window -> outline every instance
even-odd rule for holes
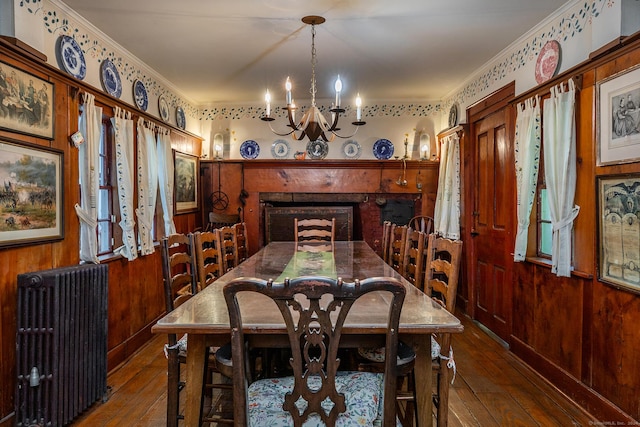
[[[538,194],[537,207],[538,217],[537,221],[538,225],[537,235],[538,247],[537,253],[538,257],[551,258],[552,252],[552,228],[550,212],[547,197],[547,190],[544,186],[539,189]]]
[[[117,219],[119,216],[119,207],[117,199],[117,191],[115,171],[114,138],[114,130],[109,116],[103,113],[102,122],[102,130],[99,151],[99,190],[97,203],[98,219],[97,233],[98,251],[98,257],[112,253],[115,248],[119,247],[122,243],[122,237],[121,230],[117,225]],[[108,107],[102,111],[111,111]]]

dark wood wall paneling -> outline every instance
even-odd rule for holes
[[[640,63],[640,41],[630,39],[560,76],[554,82],[576,75],[582,78],[578,107],[578,184],[575,202],[582,207],[575,224],[576,235],[575,274],[570,278],[555,278],[547,267],[535,262],[514,264],[513,324],[511,350],[568,395],[600,419],[627,422],[640,419],[637,397],[640,393],[640,340],[637,326],[640,321],[640,296],[602,283],[597,278],[597,250],[596,176],[640,172],[639,163],[596,168],[595,86],[598,81]],[[78,263],[78,222],[72,206],[78,199],[77,154],[67,141],[75,127],[77,106],[75,87],[95,91],[0,41],[0,60],[53,82],[56,87],[56,136],[52,141],[1,131],[0,136],[64,150],[65,240],[58,242],[2,250],[3,269],[0,273],[0,327],[3,337],[15,336],[16,275],[23,272]],[[240,203],[239,194],[243,187],[248,193],[244,214],[250,235],[259,236],[260,192],[359,192],[374,195],[415,193],[414,189],[405,189],[395,185],[400,170],[399,163],[370,161],[348,162],[273,161],[225,162],[218,163],[223,169],[222,186],[230,198],[228,213],[236,213]],[[110,262],[109,323],[109,366],[113,367],[137,349],[149,336],[148,328],[163,310],[160,288],[159,253],[130,263],[120,259]],[[0,346],[0,424],[10,426],[15,382],[15,347],[13,339],[5,339]],[[203,224],[208,190],[217,189],[217,162],[202,162],[203,212],[177,216],[175,222],[179,231],[189,231]],[[437,167],[420,162],[409,162],[407,179],[411,186],[418,172],[425,175],[425,184],[437,184]],[[422,189],[422,212],[433,212],[436,188]],[[199,152],[200,139],[187,134],[195,153]],[[98,92],[101,102],[120,104],[118,100]],[[259,247],[258,236],[249,241],[253,252]],[[463,163],[467,161],[463,146]],[[122,105],[134,112],[133,106]],[[502,250],[513,252],[511,247]]]
[[[64,154],[63,178],[64,200],[64,239],[60,241],[19,247],[0,249],[0,255],[3,266],[0,270],[0,331],[3,338],[0,342],[0,426],[13,425],[14,400],[16,371],[15,354],[17,283],[17,275],[26,272],[77,264],[79,260],[79,223],[73,205],[79,201],[78,152],[69,142],[69,136],[77,130],[79,90],[96,94],[96,101],[108,106],[119,106],[133,112],[135,121],[139,115],[166,127],[164,123],[82,82],[75,80],[26,51],[21,49],[11,40],[0,38],[0,61],[53,83],[55,87],[54,112],[55,120],[53,141],[0,129],[0,138],[62,150]],[[151,337],[150,327],[165,311],[160,264],[160,252],[130,262],[121,258],[104,261],[109,263],[108,333],[108,365],[110,370],[123,362]],[[191,153],[201,153],[201,141],[200,137],[172,128],[172,139],[176,140]],[[176,229],[183,232],[192,230],[201,224],[200,212],[175,216]]]
[[[361,233],[363,239],[373,248],[381,251],[380,207],[375,203],[377,198],[415,200],[415,212],[433,216],[437,186],[439,163],[428,161],[407,161],[406,177],[407,185],[402,187],[396,183],[402,174],[402,161],[347,161],[329,160],[323,161],[273,160],[254,160],[250,161],[201,161],[201,170],[203,197],[203,224],[212,206],[207,200],[212,193],[221,189],[230,199],[227,209],[218,213],[236,214],[241,207],[241,217],[245,221],[249,238],[249,251],[254,254],[264,243],[264,231],[261,227],[264,207],[260,194],[269,193],[291,194],[296,193],[312,194],[317,193],[335,195],[335,201],[344,200],[344,195],[356,193],[368,196],[359,204],[354,220],[354,230]],[[246,190],[245,207],[241,204],[240,195],[242,189]],[[423,186],[418,190],[418,181]]]
[[[593,56],[591,60],[568,71],[547,84],[519,97],[520,101],[535,93],[547,96],[549,86],[573,77],[579,84],[576,107],[577,129],[577,185],[575,203],[582,208],[574,224],[575,235],[574,274],[569,278],[558,278],[550,272],[550,266],[535,259],[522,263],[514,263],[513,323],[512,327],[511,350],[561,390],[600,420],[629,425],[640,422],[640,365],[638,357],[640,350],[640,294],[618,289],[598,280],[598,247],[597,176],[640,172],[640,163],[596,167],[597,133],[596,115],[597,83],[604,79],[640,63],[640,37],[622,39],[615,49]],[[512,253],[512,247],[502,249],[507,253]]]

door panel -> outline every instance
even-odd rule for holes
[[[474,148],[475,182],[473,186],[473,236],[472,243],[476,256],[474,260],[472,283],[475,294],[475,318],[507,342],[510,334],[512,287],[511,283],[509,249],[512,244],[510,234],[515,203],[513,199],[513,159],[507,124],[506,107],[473,122],[472,136]]]

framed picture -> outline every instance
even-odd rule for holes
[[[597,115],[598,137],[597,164],[599,166],[640,161],[640,67],[635,67],[598,82],[596,87],[597,93]]]
[[[180,152],[174,150],[174,169],[175,213],[178,214],[191,212],[199,210],[199,185],[198,181],[199,175],[199,159],[197,156]]]
[[[29,145],[0,139],[0,175],[2,182],[0,189],[0,247],[33,244],[62,239],[64,230],[63,215],[63,185],[62,178],[63,152],[33,145]]]
[[[640,174],[632,174],[598,178],[599,230],[599,279],[604,282],[640,293]]]
[[[21,133],[28,134],[53,140],[54,134],[54,117],[53,113],[54,95],[54,88],[53,84],[18,69],[4,62],[0,62],[0,128]]]

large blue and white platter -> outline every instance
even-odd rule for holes
[[[110,95],[119,98],[122,93],[122,85],[118,70],[117,69],[113,62],[108,59],[104,59],[101,65],[101,82],[105,91]]]
[[[60,60],[65,71],[72,76],[82,81],[86,75],[86,64],[83,53],[81,48],[74,38],[64,35],[60,37],[59,48]]]
[[[144,84],[141,80],[136,80],[133,85],[133,91],[134,101],[137,107],[141,110],[146,111],[148,107],[148,96],[146,88]]]
[[[240,148],[240,152],[241,156],[245,159],[255,159],[259,156],[260,148],[257,142],[253,140],[246,140],[241,144]]]
[[[390,159],[394,152],[394,147],[392,142],[387,139],[378,139],[373,146],[373,153],[376,159],[385,160]]]

